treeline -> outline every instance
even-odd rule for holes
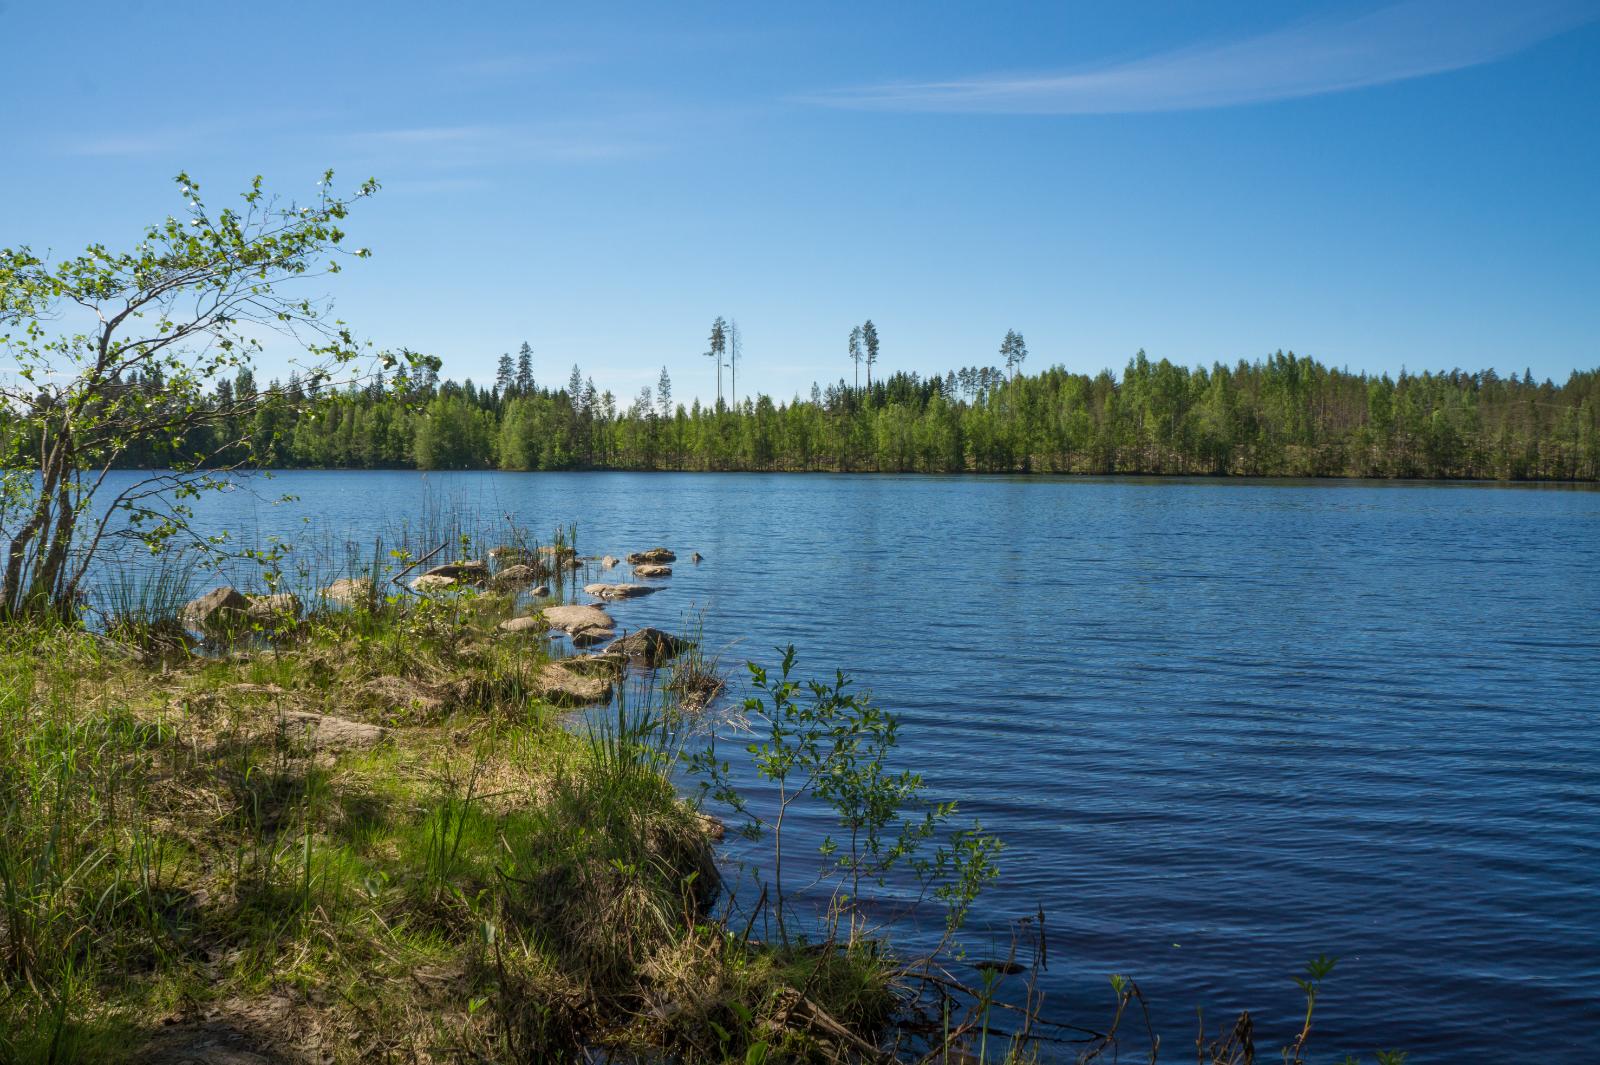
[[[1600,370],[1573,373],[1564,384],[1490,371],[1369,376],[1327,367],[1312,359],[1281,353],[1259,361],[1192,369],[1137,354],[1121,374],[1084,375],[1056,367],[1034,374],[978,366],[929,377],[900,371],[860,388],[843,380],[782,403],[765,394],[710,406],[674,404],[665,368],[657,385],[622,404],[575,368],[564,387],[537,384],[526,344],[517,363],[505,357],[492,387],[439,380],[435,372],[341,388],[304,388],[297,380],[263,389],[248,426],[221,420],[183,441],[153,441],[131,451],[133,464],[159,467],[180,451],[264,467],[555,470],[565,469],[1061,473],[1600,480]],[[247,372],[223,384],[233,402],[257,389]]]

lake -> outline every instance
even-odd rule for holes
[[[575,521],[584,553],[620,553],[663,543],[681,554],[666,591],[612,608],[621,625],[677,627],[703,609],[706,643],[730,667],[792,641],[806,675],[845,669],[903,719],[903,758],[1008,842],[1002,873],[966,942],[973,957],[1003,948],[1006,919],[1045,908],[1049,931],[1048,1014],[1094,1027],[1109,1018],[1111,972],[1135,977],[1153,1004],[1169,1057],[1192,1047],[1197,1005],[1213,1029],[1250,1008],[1267,1058],[1294,1033],[1299,997],[1290,980],[1318,953],[1341,958],[1319,1002],[1316,1061],[1393,1046],[1411,1050],[1411,1062],[1593,1061],[1600,1023],[1600,492],[1584,489],[1418,484],[710,474],[457,474],[297,472],[201,504],[200,519],[253,540],[269,534],[366,540],[439,499],[545,530]],[[286,492],[300,501],[274,507],[259,496]]]

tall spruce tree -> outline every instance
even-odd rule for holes
[[[863,344],[865,349],[865,360],[867,368],[867,386],[870,393],[872,385],[872,368],[878,359],[879,347],[879,338],[877,330],[873,322],[869,319],[861,326]]]
[[[672,398],[672,387],[668,369],[664,364],[656,388],[656,398],[660,414],[663,419],[671,418],[673,413]]]
[[[531,394],[535,384],[532,366],[532,350],[529,344],[525,340],[518,351],[515,385],[518,395],[526,396]]]
[[[503,400],[512,393],[515,383],[513,363],[508,352],[500,356],[498,362],[495,385],[496,394]]]

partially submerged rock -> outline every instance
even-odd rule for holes
[[[634,567],[635,576],[643,578],[663,578],[672,576],[672,570],[670,566],[662,564],[640,564]]]
[[[458,584],[457,578],[448,575],[431,573],[425,573],[413,579],[409,584],[412,589],[419,592],[439,591],[454,587]]]
[[[247,622],[250,605],[248,598],[231,586],[221,586],[186,604],[183,610],[184,617],[199,628],[208,631],[221,631],[242,626]]]
[[[544,598],[550,596],[550,588],[546,585],[540,584],[529,590],[529,594],[534,597],[539,598]]]
[[[632,553],[627,556],[627,562],[632,565],[636,565],[640,563],[670,563],[676,561],[676,556],[674,552],[664,547],[655,547],[644,551]]]
[[[621,560],[615,556],[607,554],[600,559],[600,565],[604,568],[608,569],[613,568],[619,564]]]
[[[489,569],[487,563],[481,560],[470,560],[436,566],[424,572],[418,580],[427,577],[444,577],[460,583],[471,584],[485,584],[489,578]]]
[[[515,564],[502,569],[495,574],[492,580],[496,586],[508,588],[520,587],[535,584],[543,574],[532,566],[525,564]]]
[[[696,563],[703,561],[703,556],[697,551],[691,554],[690,558],[691,562]]]
[[[690,641],[684,640],[657,628],[645,627],[628,634],[613,644],[610,650],[651,667],[676,656],[691,646]]]
[[[560,605],[543,608],[540,615],[551,627],[567,633],[575,645],[588,646],[611,639],[614,635],[615,623],[611,617],[598,607],[587,605]]]
[[[585,593],[606,600],[633,598],[650,594],[658,590],[654,587],[630,583],[594,583],[584,586]]]
[[[529,632],[543,632],[548,626],[544,618],[536,615],[512,618],[501,622],[498,627],[500,631],[508,633]]]

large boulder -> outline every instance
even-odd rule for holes
[[[654,587],[629,583],[595,583],[584,586],[584,593],[606,600],[633,598],[650,594],[658,590]]]
[[[636,565],[642,563],[670,563],[676,561],[676,556],[674,552],[664,547],[656,547],[644,551],[632,553],[627,556],[627,562],[631,565]]]
[[[186,604],[183,610],[184,617],[201,630],[220,631],[241,627],[248,621],[249,601],[244,595],[231,586],[221,586]]]
[[[611,639],[614,635],[615,624],[612,618],[598,607],[587,605],[560,605],[543,608],[541,615],[550,627],[567,633],[575,645],[588,646]]]
[[[672,576],[672,570],[670,566],[662,564],[639,564],[634,567],[634,575],[641,578],[663,578]]]
[[[322,594],[328,601],[344,605],[354,605],[368,600],[374,594],[371,580],[367,578],[342,578],[333,582],[322,590]]]
[[[622,654],[653,668],[661,662],[671,659],[690,647],[691,643],[657,628],[645,627],[628,634],[611,645],[609,652]]]

